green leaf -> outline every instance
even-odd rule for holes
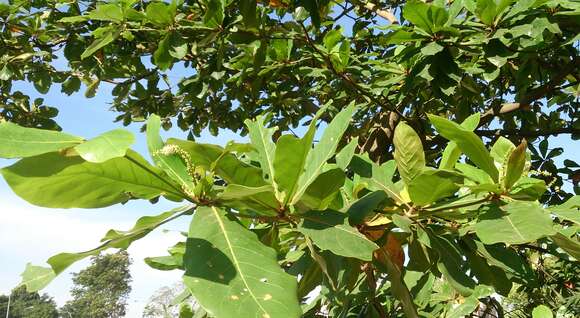
[[[395,129],[393,141],[395,148],[394,156],[397,166],[400,175],[406,185],[410,185],[412,180],[425,168],[425,157],[421,140],[413,128],[401,121]]]
[[[27,263],[25,271],[21,274],[22,280],[21,285],[25,285],[28,292],[30,293],[35,292],[41,290],[47,286],[56,276],[56,275],[52,269],[47,267],[35,266],[30,263]]]
[[[477,3],[475,13],[482,22],[487,25],[492,25],[495,23],[496,19],[505,9],[507,7],[514,1],[512,0],[477,0]]]
[[[355,110],[355,104],[352,103],[335,116],[326,128],[320,140],[308,154],[305,166],[305,170],[298,181],[298,186],[292,199],[289,204],[294,204],[299,201],[306,190],[322,172],[325,164],[335,153],[339,143],[344,133],[348,127],[351,119]]]
[[[474,288],[473,294],[463,300],[461,304],[451,310],[445,317],[454,318],[469,317],[477,308],[480,304],[479,299],[487,297],[493,294],[494,292],[493,288],[485,285],[479,285]]]
[[[251,187],[235,184],[229,184],[219,196],[220,200],[225,201],[228,207],[241,211],[247,211],[261,215],[271,215],[269,216],[277,215],[279,205],[273,193],[273,189],[271,185],[266,185],[259,187]]]
[[[580,242],[576,239],[571,238],[559,232],[551,236],[551,239],[561,248],[567,253],[573,257],[577,260],[580,260]]]
[[[277,180],[275,175],[274,162],[276,147],[272,139],[273,134],[277,131],[277,127],[266,128],[265,122],[266,118],[263,116],[259,116],[254,120],[246,120],[245,123],[248,128],[250,140],[252,144],[259,154],[258,160],[263,173],[264,180],[270,180],[274,188],[277,197],[279,198],[279,190],[276,181]]]
[[[347,211],[350,223],[355,224],[360,224],[364,222],[368,217],[373,215],[374,210],[377,209],[380,204],[388,198],[387,194],[383,190],[379,190],[367,194],[358,200],[351,204]]]
[[[163,2],[151,2],[146,8],[146,18],[151,22],[156,25],[160,27],[165,27],[173,24],[174,18],[176,14],[174,7]]]
[[[544,305],[540,305],[536,307],[535,307],[532,312],[532,318],[552,318],[553,316],[553,314],[549,307],[548,307]]]
[[[499,244],[491,245],[485,245],[478,241],[472,241],[476,244],[477,253],[486,259],[489,265],[498,267],[505,271],[508,276],[513,278],[521,284],[526,284],[533,286],[537,283],[533,269],[529,265],[514,249]]]
[[[116,40],[121,33],[121,29],[112,25],[111,27],[107,27],[103,30],[102,34],[91,43],[85,50],[81,55],[81,60],[93,55],[97,51]]]
[[[445,48],[436,42],[431,42],[425,46],[421,48],[421,53],[426,56],[429,56],[434,55],[440,52]]]
[[[358,137],[355,137],[345,146],[337,153],[336,158],[336,162],[337,166],[344,170],[346,170],[346,169],[350,163],[355,153],[357,145],[358,145]]]
[[[6,181],[15,193],[28,202],[39,206],[55,208],[99,208],[127,201],[133,198],[151,199],[161,195],[181,196],[179,190],[175,188],[174,184],[167,181],[162,177],[162,172],[150,165],[135,152],[129,151],[126,157],[114,158],[102,163],[95,163],[87,162],[77,156],[69,157],[56,153],[49,153],[34,157],[22,159],[13,165],[0,170]]]
[[[189,232],[184,259],[185,272],[184,283],[201,306],[216,318],[225,317],[301,317],[301,311],[297,297],[297,283],[295,277],[285,273],[278,265],[275,251],[263,245],[253,233],[236,222],[224,216],[225,212],[215,207],[201,207],[194,215]]]
[[[524,139],[520,145],[511,151],[508,158],[502,171],[502,183],[505,189],[509,189],[521,178],[524,171],[525,166],[526,162],[526,155],[527,143]]]
[[[224,19],[225,0],[207,0],[207,7],[205,11],[205,14],[203,18],[204,23],[207,27],[214,28],[221,26]]]
[[[513,244],[520,244],[532,242],[543,237],[555,234],[552,221],[548,212],[541,208],[537,203],[533,202],[514,201],[502,206],[490,205],[485,213],[480,214],[477,223],[474,225],[475,231],[483,243],[488,244],[500,243]]]
[[[502,164],[507,161],[510,154],[516,147],[510,140],[502,136],[500,136],[496,141],[490,150],[490,154],[494,160],[500,164]]]
[[[189,189],[193,189],[193,180],[188,170],[189,158],[186,154],[183,154],[179,146],[166,146],[160,135],[161,122],[159,116],[152,114],[147,122],[147,130],[146,130],[148,149],[151,156],[156,165],[162,169],[175,181],[183,187]]]
[[[447,139],[456,143],[463,152],[480,168],[488,173],[494,181],[497,181],[499,173],[496,168],[493,160],[480,138],[473,132],[464,128],[457,124],[442,117],[434,115],[428,114],[430,120],[440,134]]]
[[[443,198],[448,197],[456,193],[463,180],[460,175],[452,171],[438,170],[432,170],[424,170],[415,177],[408,186],[408,192],[410,197],[414,204],[421,205],[430,204]]]
[[[121,22],[124,18],[124,16],[121,7],[116,4],[102,4],[96,6],[95,10],[90,11],[88,15],[90,19],[95,20],[104,21],[117,22]]]
[[[567,200],[565,203],[555,206],[549,207],[549,210],[554,214],[560,218],[576,223],[578,225],[580,225],[580,195],[576,195]]]
[[[292,135],[284,135],[279,138],[276,145],[273,167],[274,171],[274,181],[279,187],[281,201],[285,203],[292,197],[296,190],[300,176],[302,175],[308,154],[312,146],[312,140],[314,136],[314,129],[312,133],[308,132],[302,140]]]
[[[463,260],[457,245],[449,238],[441,236],[436,236],[431,234],[429,235],[433,249],[439,254],[439,257],[437,266],[439,270],[445,277],[453,287],[456,290],[463,296],[468,296],[472,294],[476,284],[466,273],[466,269],[463,268],[464,261]]]
[[[173,32],[169,32],[159,43],[159,44],[153,55],[153,62],[158,66],[160,70],[167,70],[172,66],[174,57],[170,53],[172,41],[174,34]]]
[[[240,12],[242,16],[244,24],[247,28],[254,29],[258,27],[257,8],[257,1],[251,0],[242,0],[239,2]]]
[[[132,133],[123,129],[116,129],[111,131],[110,131],[74,147],[76,151],[81,157],[87,161],[97,163],[101,163],[113,158],[125,156],[130,146],[134,143],[135,139]]]
[[[0,122],[0,158],[17,158],[34,156],[50,152],[53,152],[72,147],[82,142],[82,138],[59,132],[32,128],[27,128],[8,122]]]
[[[346,177],[344,171],[338,168],[334,168],[326,171],[319,175],[316,179],[307,189],[300,201],[300,202],[305,204],[310,208],[316,210],[324,210],[329,207],[338,194],[340,189],[344,184]]]
[[[368,261],[372,260],[373,255],[373,251],[379,248],[375,243],[369,240],[355,228],[349,225],[347,221],[347,214],[331,210],[324,211],[310,211],[303,215],[303,219],[297,230],[311,238],[318,247],[323,250],[328,250],[337,255],[356,258]]]
[[[439,169],[453,169],[456,163],[461,155],[461,151],[455,142],[450,141],[446,147],[442,155],[442,158],[439,165]],[[466,118],[460,125],[464,128],[472,131],[476,129],[479,124],[480,118],[480,113],[475,113]]]
[[[403,17],[410,22],[430,34],[433,34],[439,31],[445,24],[449,18],[447,11],[443,8],[438,6],[417,1],[411,1],[406,3],[403,9]]]
[[[144,259],[145,263],[154,269],[165,271],[167,271],[181,268],[183,264],[179,260],[172,256],[160,256],[158,257],[148,257]]]

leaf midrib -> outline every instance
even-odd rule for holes
[[[247,289],[252,298],[258,306],[263,312],[264,314],[268,314],[266,310],[262,306],[253,292],[251,286],[247,282],[244,274],[241,269],[239,262],[235,253],[224,225],[216,208],[212,205],[211,209],[218,224],[220,228],[227,245],[229,251],[232,257],[232,260],[236,269],[239,274],[242,281],[244,285]]]

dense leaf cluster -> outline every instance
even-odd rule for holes
[[[225,148],[182,140],[160,138],[161,120],[154,114],[147,122],[147,142],[154,166],[129,148],[135,138],[123,130],[113,130],[88,141],[62,133],[0,123],[0,129],[23,143],[0,143],[0,155],[10,158],[23,158],[0,172],[15,193],[35,205],[57,208],[98,208],[135,199],[155,200],[161,196],[174,201],[189,201],[188,205],[154,216],[141,217],[129,231],[110,230],[96,249],[78,253],[61,253],[48,259],[49,267],[27,265],[22,282],[31,290],[40,290],[72,263],[110,248],[124,249],[156,228],[181,216],[192,218],[186,239],[169,248],[167,255],[147,258],[146,263],[158,270],[182,270],[187,291],[180,301],[192,296],[199,305],[197,315],[212,317],[315,317],[320,315],[382,317],[403,315],[407,317],[431,316],[462,317],[478,310],[503,313],[502,304],[490,296],[496,294],[506,297],[523,290],[528,296],[544,290],[546,280],[557,297],[545,308],[574,314],[575,307],[562,307],[577,298],[580,245],[578,239],[580,196],[574,196],[561,205],[542,205],[538,201],[547,189],[545,181],[530,176],[531,159],[525,140],[517,146],[502,136],[488,149],[472,130],[481,119],[477,113],[460,124],[432,114],[428,118],[441,137],[449,140],[438,168],[427,163],[419,134],[403,121],[394,130],[395,159],[379,165],[369,159],[367,154],[355,154],[356,140],[339,150],[338,146],[357,109],[352,103],[334,117],[315,144],[316,125],[327,109],[320,109],[301,138],[287,133],[272,141],[277,128],[265,128],[263,115],[246,122],[251,144],[229,143]],[[537,307],[539,297],[525,306]],[[548,281],[541,271],[548,267]],[[564,265],[564,270],[551,271]]]

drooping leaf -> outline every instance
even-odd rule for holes
[[[421,140],[413,128],[401,121],[397,126],[395,130],[393,141],[395,148],[394,156],[399,173],[405,184],[408,186],[412,181],[425,167],[425,157]]]
[[[374,210],[384,201],[388,198],[387,194],[383,190],[378,190],[367,194],[358,200],[351,204],[347,211],[348,216],[350,223],[355,224],[360,224],[364,222],[367,217],[372,215]]]
[[[304,173],[301,176],[298,181],[298,186],[292,199],[289,204],[294,204],[299,201],[306,190],[315,179],[323,172],[323,168],[326,163],[335,153],[339,143],[350,122],[350,121],[355,110],[355,104],[353,103],[335,116],[331,123],[327,126],[320,140],[308,154],[306,161]]]
[[[72,147],[82,142],[82,138],[59,132],[32,128],[27,128],[8,122],[0,122],[0,158],[20,158],[34,156],[50,152],[58,151],[64,149]]]
[[[531,242],[543,237],[555,234],[549,213],[534,202],[514,201],[503,206],[489,205],[485,213],[480,214],[477,222],[474,227],[477,234],[483,243],[488,244],[500,243],[513,244],[519,244]]]
[[[493,160],[480,138],[473,132],[464,128],[457,124],[442,117],[429,114],[428,117],[431,122],[442,136],[451,141],[454,141],[465,154],[480,168],[488,173],[494,181],[498,181],[498,172]]]
[[[505,271],[508,276],[518,282],[532,286],[536,285],[536,279],[534,271],[529,265],[516,251],[509,247],[505,247],[501,244],[489,245],[485,245],[478,241],[473,241],[478,254],[485,258],[489,265],[498,267]]]
[[[285,273],[277,264],[275,251],[263,245],[252,232],[225,216],[225,212],[215,207],[204,207],[197,210],[191,223],[184,259],[185,273],[184,282],[195,298],[211,315],[218,318],[235,316],[252,317],[300,317],[301,311],[296,294],[297,284],[294,277]]]
[[[437,267],[453,287],[456,290],[461,294],[465,296],[471,295],[476,285],[474,281],[466,274],[466,270],[463,265],[464,263],[460,252],[457,245],[453,242],[451,238],[440,236],[430,235],[429,236],[433,248],[439,255]]]
[[[110,159],[124,156],[129,148],[135,141],[133,134],[126,130],[122,129],[116,129],[111,131],[107,132],[74,147],[77,153],[85,160],[90,162],[99,163],[104,162]]]
[[[297,229],[297,230],[311,238],[317,246],[323,250],[328,250],[337,255],[356,258],[369,261],[372,260],[372,254],[374,250],[379,249],[377,245],[368,239],[355,228],[348,224],[347,214],[336,211],[327,210],[325,211],[310,211],[302,215],[304,219]]]
[[[35,292],[41,290],[47,286],[56,276],[53,270],[47,267],[35,266],[30,263],[27,263],[25,271],[21,274],[22,280],[21,285],[25,285],[28,292],[30,293]]]
[[[175,197],[181,197],[180,191],[172,182],[165,180],[161,171],[152,166],[135,152],[129,151],[126,157],[114,158],[102,163],[95,163],[87,162],[77,156],[69,157],[55,153],[49,153],[34,157],[24,158],[13,165],[2,169],[1,172],[8,184],[17,195],[29,202],[39,206],[55,208],[99,208],[127,201],[133,198],[151,199],[161,195],[171,195]]]

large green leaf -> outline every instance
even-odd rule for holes
[[[484,213],[480,214],[477,222],[474,226],[476,233],[483,243],[488,244],[500,243],[513,244],[519,244],[531,242],[543,237],[555,234],[553,227],[553,223],[549,213],[534,202],[513,201],[503,206],[489,205]]]
[[[340,168],[344,170],[347,168],[351,161],[355,153],[358,143],[358,137],[354,138],[336,154],[336,163]]]
[[[181,187],[188,189],[193,189],[193,179],[191,173],[192,168],[187,166],[191,163],[188,155],[180,152],[184,151],[178,147],[172,146],[166,146],[160,135],[160,130],[161,124],[160,117],[154,114],[150,116],[147,122],[147,131],[146,129],[148,147],[150,154],[156,165],[162,169],[175,181],[179,183]]]
[[[126,157],[114,158],[102,163],[95,163],[87,162],[77,156],[69,157],[56,153],[49,153],[34,157],[24,158],[13,165],[2,169],[1,172],[8,184],[17,195],[29,202],[39,206],[55,208],[99,208],[127,201],[133,198],[151,199],[161,195],[170,195],[176,197],[181,197],[180,190],[171,182],[166,180],[162,172],[149,164],[135,152],[129,151]]]
[[[485,147],[482,141],[474,132],[464,128],[457,124],[442,117],[429,114],[428,116],[431,122],[442,136],[451,141],[454,141],[465,154],[480,168],[488,173],[494,181],[498,181],[498,171],[491,156]]]
[[[503,244],[486,245],[478,241],[471,241],[475,244],[475,248],[478,254],[485,258],[490,266],[496,266],[504,270],[507,275],[521,284],[526,284],[533,286],[536,282],[536,278],[533,270],[525,260],[514,249],[501,245]]]
[[[430,204],[440,199],[453,195],[459,188],[459,184],[461,184],[463,179],[460,175],[453,171],[425,169],[412,180],[408,186],[408,192],[411,199],[415,204],[420,205]]]
[[[297,297],[297,283],[294,277],[285,273],[278,265],[275,251],[261,243],[253,233],[234,221],[225,216],[225,212],[215,207],[201,207],[195,213],[190,227],[184,259],[185,272],[184,281],[188,289],[203,308],[216,318],[241,317],[300,317],[301,311]]]
[[[74,147],[77,153],[85,160],[91,162],[100,163],[113,158],[125,156],[128,149],[135,141],[133,134],[126,130],[122,129],[117,129],[107,132]]]
[[[308,154],[312,146],[312,142],[314,135],[314,129],[311,127],[304,138],[300,139],[292,135],[284,135],[280,137],[276,144],[275,155],[273,166],[275,173],[275,183],[279,185],[281,193],[280,199],[285,203],[291,198],[296,190],[300,176],[302,175]]]
[[[306,190],[323,171],[323,167],[330,158],[334,156],[339,143],[349,124],[355,110],[355,106],[354,103],[344,109],[338,114],[334,118],[331,123],[327,126],[320,140],[308,154],[305,166],[305,170],[299,179],[297,189],[290,203],[291,204],[298,202]]]
[[[113,26],[108,26],[110,27],[105,27],[97,30],[101,31],[100,36],[93,41],[85,50],[81,55],[81,59],[84,59],[92,55],[96,52],[114,41],[118,38],[121,33],[121,29],[117,27]]]
[[[350,223],[355,224],[360,224],[364,222],[368,217],[373,215],[374,210],[384,201],[389,197],[385,192],[381,190],[376,190],[378,191],[371,192],[351,204],[347,211]]]
[[[498,17],[514,0],[477,0],[477,3],[475,13],[482,22],[487,25],[493,25]]]
[[[440,169],[453,169],[457,161],[461,155],[461,151],[455,142],[450,141],[444,150],[439,166]],[[480,113],[475,113],[464,120],[460,125],[466,129],[468,129],[472,131],[476,129],[479,124],[480,118]]]
[[[328,250],[337,255],[356,258],[368,261],[372,260],[373,251],[379,248],[376,244],[369,240],[355,228],[348,224],[347,214],[331,210],[324,211],[310,211],[301,216],[304,218],[297,230],[311,238],[316,245],[323,250]]]
[[[2,122],[0,125],[0,158],[17,158],[34,156],[67,148],[72,147],[82,142],[82,138],[59,132],[32,128],[27,128],[8,122]]]
[[[393,141],[395,148],[394,156],[399,173],[405,184],[408,186],[411,182],[425,167],[425,157],[421,140],[413,128],[401,121],[397,126],[395,130]]]
[[[229,207],[243,212],[246,211],[260,215],[277,215],[279,208],[279,204],[274,195],[272,185],[266,185],[259,187],[251,187],[235,184],[229,184],[219,196],[220,201],[222,201]]]

